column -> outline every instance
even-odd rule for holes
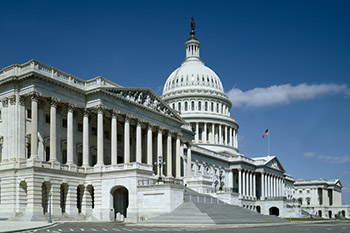
[[[210,140],[210,143],[214,144],[215,136],[215,126],[212,122],[212,132]]]
[[[232,129],[230,126],[229,131],[229,143],[232,148],[233,146],[233,136],[232,133],[233,135]]]
[[[176,142],[176,178],[180,178],[181,176],[181,162],[180,155],[181,155],[180,148],[181,150],[180,145],[180,135],[177,135]]]
[[[167,167],[167,177],[172,177],[172,136],[171,132],[168,132],[167,141],[167,165],[166,163]]]
[[[225,128],[225,145],[228,145],[228,129],[226,125]]]
[[[55,98],[51,98],[50,117],[50,162],[57,161],[56,148],[57,143],[56,134],[57,125],[56,122],[56,109],[58,101],[59,100]]]
[[[82,166],[87,167],[89,166],[89,153],[90,149],[89,142],[89,113],[88,109],[84,109],[83,124],[83,157]]]
[[[277,195],[277,187],[276,176],[273,176],[273,194],[275,198]]]
[[[38,158],[38,98],[39,96],[37,92],[34,92],[31,97],[31,158]]]
[[[268,197],[269,197],[268,190],[268,175],[269,174],[265,173],[265,188],[264,186],[265,192],[265,198]]]
[[[78,184],[76,183],[69,183],[68,185],[68,189],[66,203],[66,213],[70,215],[76,215],[78,214],[77,203],[77,188]]]
[[[271,191],[270,187],[270,183],[271,179],[270,181],[270,176],[271,175],[267,174],[267,197],[271,197],[271,194],[270,189]]]
[[[98,106],[97,111],[97,161],[96,166],[100,166],[104,165],[104,160],[103,162],[104,154],[104,139],[103,141],[104,135],[103,120],[103,116],[104,110],[103,106]]]
[[[73,158],[73,136],[73,117],[74,105],[72,104],[68,104],[67,123],[67,164],[72,164],[74,163]]]
[[[204,129],[203,142],[206,143],[207,141],[207,123],[204,123]]]
[[[249,196],[252,197],[253,195],[253,183],[252,172],[249,172],[249,190],[250,188],[249,192]]]
[[[226,185],[229,189],[231,193],[233,190],[233,173],[231,169],[226,173],[227,175],[227,183]]]
[[[138,120],[137,122],[136,131],[136,162],[141,163],[142,163],[142,137],[141,133],[142,135],[141,121]]]
[[[152,152],[152,126],[150,125],[148,125],[147,136],[147,163],[148,165],[152,165],[153,167]]]
[[[124,163],[130,163],[130,122],[130,118],[129,116],[125,116],[124,129]]]
[[[223,144],[222,130],[222,125],[219,124],[219,143],[222,144]]]
[[[233,147],[236,147],[237,148],[236,142],[235,137],[236,139],[235,134],[236,136],[236,131],[237,130],[233,129],[233,140],[232,138],[233,143]]]
[[[117,118],[118,116],[116,111],[114,111],[112,112],[111,127],[111,164],[113,165],[117,165]]]
[[[261,195],[260,199],[263,200],[265,199],[265,175],[263,171],[261,174]]]
[[[195,142],[198,142],[199,140],[199,125],[197,121],[196,123],[196,131],[195,138]]]
[[[238,191],[240,197],[242,194],[242,169],[239,168],[238,171]]]
[[[253,173],[253,194],[252,195],[255,200],[256,197],[256,175],[257,174]]]
[[[191,160],[191,145],[189,144],[187,144],[187,177],[192,177],[192,173]]]
[[[246,195],[246,171],[243,170],[243,174],[241,175],[243,175],[242,186],[242,194],[244,198]]]
[[[162,138],[163,134],[162,136],[162,129],[159,128],[158,130],[157,143],[157,159],[159,159],[159,157],[163,157],[163,156],[162,152],[163,154]],[[159,169],[159,164],[157,167],[158,170],[157,171],[158,176],[160,173],[161,175],[162,176],[163,176],[163,172],[161,171],[164,169]]]

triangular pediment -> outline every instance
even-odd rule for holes
[[[272,159],[265,164],[265,166],[270,168],[276,170],[282,171],[284,173],[285,171],[283,167],[277,158],[278,157],[272,157]]]
[[[178,121],[184,122],[177,112],[169,107],[161,98],[150,89],[146,88],[119,88],[107,88],[103,90],[107,91],[115,96],[131,102],[135,104],[150,110],[166,116]]]

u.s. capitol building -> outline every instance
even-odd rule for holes
[[[35,60],[19,65],[12,65],[0,70],[0,217],[19,220],[47,220],[50,211],[53,219],[64,220],[113,221],[117,219],[132,222],[142,221],[174,210],[187,201],[185,189],[192,189],[192,197],[198,201],[200,197],[211,197],[210,202],[219,201],[238,206],[266,215],[276,215],[282,217],[298,217],[312,215],[328,218],[336,216],[349,218],[349,207],[341,205],[341,184],[339,180],[297,181],[287,174],[276,156],[250,158],[239,153],[237,138],[239,126],[236,120],[230,116],[231,103],[224,91],[220,78],[200,60],[200,44],[195,35],[193,21],[190,36],[186,43],[186,59],[166,80],[162,96],[158,96],[149,88],[125,88],[100,76],[86,81]]]

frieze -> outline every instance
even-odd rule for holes
[[[111,92],[116,95],[125,99],[136,103],[160,113],[171,117],[177,118],[175,114],[169,109],[169,107],[164,104],[159,100],[150,92],[143,90],[131,90],[125,89],[127,90],[119,89],[110,89],[107,91]]]

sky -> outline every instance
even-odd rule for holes
[[[331,1],[303,1],[299,0],[283,1],[141,1],[36,1],[12,1],[0,0],[0,68],[34,59],[86,80],[100,75],[125,87],[149,87],[160,96],[167,77],[182,63],[185,57],[184,43],[189,37],[191,16],[195,17],[197,38],[201,43],[201,57],[205,64],[216,72],[222,81],[226,93],[232,102],[231,116],[239,122],[239,151],[249,157],[267,156],[267,139],[261,136],[269,128],[271,155],[276,155],[288,173],[296,179],[340,179],[343,186],[343,204],[350,204],[350,45],[350,1],[343,0]]]

